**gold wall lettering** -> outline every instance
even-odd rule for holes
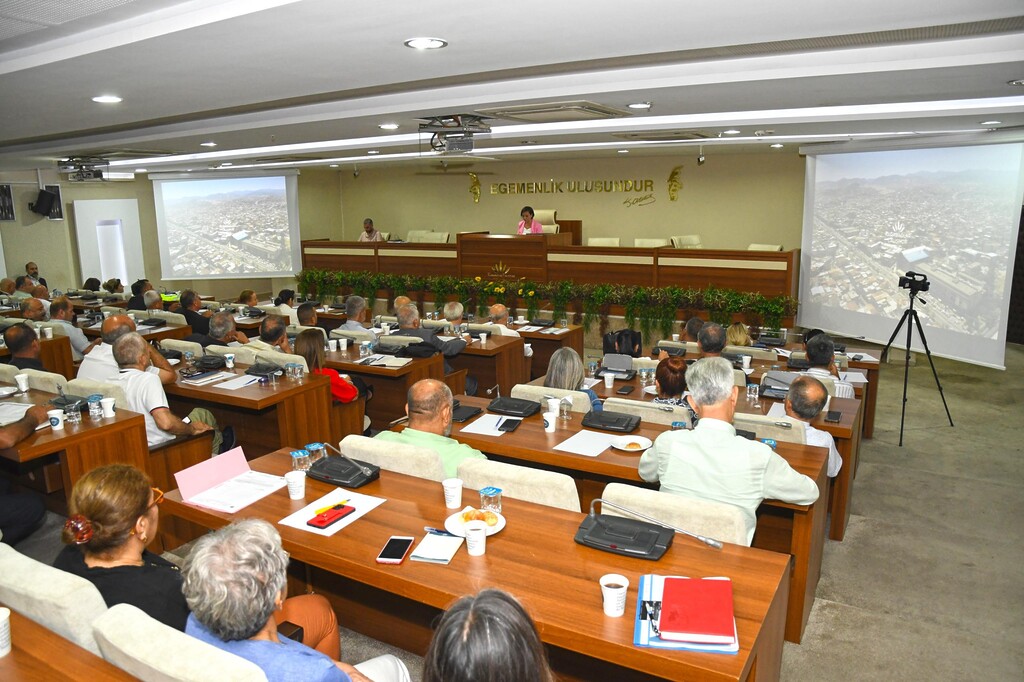
[[[642,192],[649,193],[654,191],[654,183],[652,179],[642,179],[578,180],[546,181],[498,183],[491,183],[490,188],[490,194],[499,195],[546,194],[577,193],[625,193]]]
[[[470,177],[470,185],[469,192],[472,194],[474,203],[479,203],[481,194],[481,185],[477,175],[472,172],[468,172],[468,176]]]

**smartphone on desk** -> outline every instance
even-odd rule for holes
[[[415,538],[408,536],[392,536],[381,551],[376,560],[378,563],[391,564],[401,564],[410,550]]]
[[[825,416],[824,421],[830,423],[837,423],[841,421],[842,411],[828,411]]]
[[[616,391],[617,394],[622,395],[626,395],[634,391],[635,387],[631,385],[624,385]]]
[[[519,426],[523,419],[509,418],[504,418],[497,427],[497,430],[503,432],[513,432]]]

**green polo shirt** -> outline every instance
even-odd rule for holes
[[[376,439],[422,447],[438,452],[447,477],[457,477],[458,464],[467,459],[487,459],[481,452],[451,438],[406,427],[402,432],[383,431],[375,435]]]

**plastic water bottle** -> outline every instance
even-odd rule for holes
[[[309,453],[304,449],[291,451],[292,461],[292,469],[300,471],[308,471],[311,465]]]
[[[87,402],[89,410],[89,416],[92,421],[97,421],[102,419],[102,407],[100,402],[103,396],[100,394],[93,394],[87,397]]]

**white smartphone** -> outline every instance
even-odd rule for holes
[[[379,563],[392,564],[401,564],[410,550],[416,538],[409,536],[392,536],[381,551],[376,560]]]

